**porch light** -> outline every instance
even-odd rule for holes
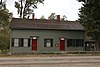
[[[33,39],[37,39],[37,37],[33,37]]]
[[[59,38],[62,40],[64,40],[64,38]]]

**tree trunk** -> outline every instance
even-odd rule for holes
[[[20,18],[22,18],[22,11],[23,7],[22,0],[21,1],[21,7]]]
[[[2,5],[2,0],[0,1],[0,5]]]
[[[2,0],[1,0],[1,4],[2,2]]]

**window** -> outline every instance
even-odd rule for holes
[[[23,47],[30,47],[30,39],[26,38],[27,39],[23,39]]]
[[[14,47],[18,47],[19,39],[14,39]]]
[[[75,46],[75,39],[68,39],[67,42],[67,47],[73,46],[74,48]]]
[[[24,39],[24,47],[30,47],[30,39]]]
[[[53,47],[53,39],[44,39],[44,47]]]
[[[16,39],[18,38],[12,38],[12,47],[30,47],[30,39],[29,39],[25,38],[27,39],[22,38]]]
[[[79,46],[83,46],[83,39],[76,39],[76,46],[78,47]]]
[[[68,39],[67,42],[67,47],[71,47],[70,46],[74,47],[83,46],[83,39]]]
[[[28,47],[28,39],[24,39],[24,47]]]

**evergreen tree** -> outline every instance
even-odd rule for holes
[[[78,0],[82,2],[83,2],[83,6],[81,7],[79,13],[80,11],[79,16],[80,18],[79,19],[80,23],[84,26],[86,31],[89,37],[90,35],[96,42],[97,48],[99,48],[100,50],[100,0]]]

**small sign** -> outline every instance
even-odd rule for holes
[[[56,42],[55,47],[59,47],[59,44],[57,43]]]

